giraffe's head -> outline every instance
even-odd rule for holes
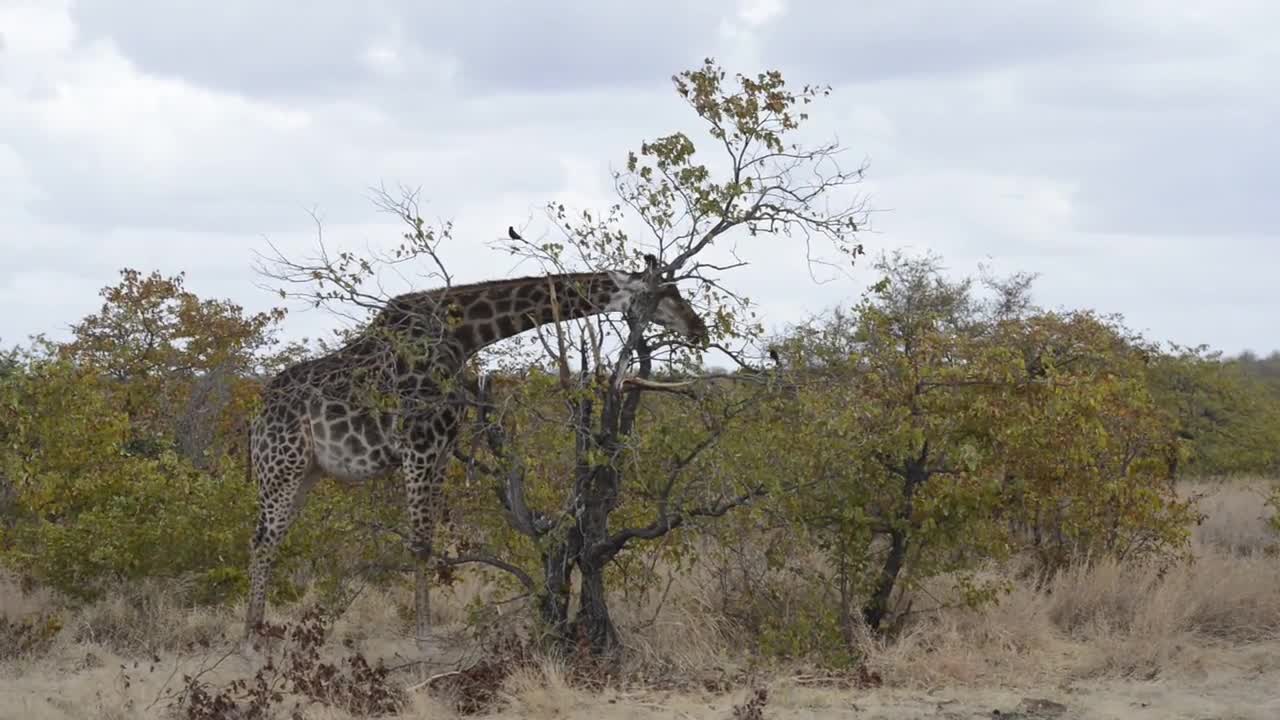
[[[680,292],[674,281],[666,281],[656,278],[659,263],[653,255],[645,255],[646,268],[641,272],[617,273],[613,276],[619,291],[611,304],[624,311],[656,281],[656,291],[657,303],[652,320],[660,326],[681,334],[699,344],[708,337],[708,330],[703,320]]]

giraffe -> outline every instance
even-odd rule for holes
[[[352,484],[399,472],[406,492],[410,548],[419,565],[416,631],[419,648],[424,649],[427,620],[426,567],[431,555],[431,536],[440,509],[442,476],[458,433],[462,409],[454,388],[469,359],[484,347],[543,324],[609,312],[631,313],[648,301],[654,323],[701,343],[708,336],[705,324],[671,281],[660,278],[655,257],[646,255],[646,270],[556,274],[485,282],[408,293],[391,298],[357,336],[331,353],[290,366],[266,383],[261,410],[250,425],[249,464],[258,484],[259,516],[251,543],[250,584],[242,643],[245,648],[265,613],[267,587],[278,549],[315,481],[323,475]]]

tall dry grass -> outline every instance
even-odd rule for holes
[[[1020,584],[997,605],[977,610],[951,609],[919,620],[891,644],[867,641],[869,662],[898,683],[925,686],[957,682],[1029,685],[1102,677],[1152,680],[1158,676],[1206,672],[1228,652],[1280,642],[1280,559],[1276,552],[1278,536],[1269,523],[1271,514],[1262,501],[1271,482],[1263,480],[1240,480],[1210,484],[1188,484],[1182,491],[1199,496],[1205,519],[1192,533],[1192,561],[1184,563],[1098,561],[1066,570],[1039,589]],[[1279,657],[1252,665],[1255,670],[1280,669]]]
[[[648,686],[588,691],[567,681],[568,670],[553,659],[520,670],[505,680],[497,713],[510,717],[725,717],[750,689],[742,678],[755,677],[772,684],[771,707],[790,716],[851,717],[870,708],[886,717],[917,717],[943,708],[930,699],[945,689],[949,712],[998,702],[1013,707],[1022,692],[1049,695],[1090,707],[1096,717],[1178,717],[1178,713],[1143,715],[1176,697],[1187,714],[1280,718],[1280,634],[1280,558],[1263,499],[1270,482],[1258,480],[1189,485],[1183,491],[1196,494],[1207,519],[1193,533],[1193,562],[1169,566],[1101,561],[1062,573],[1040,589],[1020,584],[997,605],[977,610],[949,609],[916,618],[892,642],[864,636],[858,642],[869,667],[884,677],[886,688],[872,692],[807,687],[802,677],[811,673],[802,662],[759,668],[742,650],[741,628],[722,614],[727,584],[709,568],[671,576],[671,584],[640,602],[617,602],[615,618],[630,648],[630,671]],[[0,581],[0,614],[11,629],[25,620],[45,634],[28,652],[15,656],[0,637],[0,703],[0,719],[165,717],[166,698],[188,674],[217,683],[252,674],[251,661],[226,652],[238,631],[242,607],[213,610],[183,606],[172,586],[148,585],[124,589],[99,602],[73,609],[46,592],[25,593],[9,580]],[[410,589],[363,589],[335,627],[327,652],[335,657],[354,650],[397,667],[394,681],[413,688],[430,676],[476,659],[466,620],[473,604],[495,596],[490,578],[474,573],[436,596],[432,609],[440,652],[421,664],[410,635]],[[404,717],[449,717],[455,714],[448,699],[418,688]],[[341,711],[312,706],[308,718],[343,718]],[[274,610],[276,620],[294,620],[300,606]],[[992,576],[1016,577],[1016,566],[988,568]]]

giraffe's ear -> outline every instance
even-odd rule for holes
[[[644,257],[645,267],[644,272],[646,276],[653,277],[657,272],[659,263],[657,258],[651,254],[645,254]]]

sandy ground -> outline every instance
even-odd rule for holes
[[[1274,720],[1280,717],[1280,643],[1265,643],[1214,653],[1213,667],[1154,680],[1108,679],[1067,681],[1056,685],[1013,687],[954,685],[926,688],[840,689],[816,686],[782,675],[756,684],[769,690],[763,718],[846,718],[900,720],[911,718],[1010,718],[1225,719]],[[107,719],[172,717],[170,691],[180,688],[182,675],[208,666],[222,656],[214,653],[151,662],[125,659],[97,647],[68,646],[36,663],[6,665],[0,673],[0,720]],[[749,687],[725,694],[704,692],[606,691],[592,692],[570,687],[553,674],[510,678],[503,689],[503,698],[492,714],[478,717],[615,719],[634,718],[733,718],[734,706],[743,704],[752,693]],[[458,716],[445,700],[415,690],[413,705],[397,718],[446,718]],[[253,662],[232,654],[206,678],[230,678],[248,674]],[[348,714],[312,704],[303,715],[310,718],[347,718]],[[407,673],[398,681],[406,685],[417,684]]]
[[[547,662],[510,674],[484,717],[549,719],[712,718],[761,720],[791,718],[967,718],[1280,719],[1280,550],[1260,495],[1270,480],[1216,486],[1202,504],[1210,518],[1194,532],[1195,562],[1169,567],[1101,562],[1062,573],[1041,591],[1019,586],[996,606],[975,610],[947,610],[922,620],[890,644],[867,640],[860,649],[869,669],[883,677],[884,687],[864,690],[814,685],[810,667],[776,667],[726,693],[645,689],[590,691],[566,681],[562,670]],[[229,653],[243,608],[186,609],[163,587],[132,587],[89,607],[66,609],[48,595],[22,593],[11,579],[0,577],[0,621],[25,623],[54,612],[62,622],[38,649],[0,662],[0,720],[173,718],[172,702],[190,674],[217,687],[254,674],[256,660]],[[347,655],[347,646],[397,669],[390,681],[412,690],[402,718],[458,718],[449,694],[426,688],[425,678],[474,662],[464,623],[469,602],[489,596],[483,581],[471,578],[433,604],[436,651],[424,665],[405,662],[417,656],[404,615],[412,594],[372,591],[358,597],[335,627],[325,652],[332,660]],[[650,608],[634,609],[637,617],[656,621],[629,635],[638,655],[669,669],[661,680],[688,678],[687,687],[702,687],[703,674],[742,670],[745,661],[704,610],[713,606],[694,574],[678,582],[659,616]],[[759,686],[769,691],[762,715],[734,713]],[[349,719],[345,712],[314,704],[303,707],[302,717],[320,720]],[[287,621],[299,610],[284,608],[272,621]],[[10,624],[0,639],[15,637]]]

